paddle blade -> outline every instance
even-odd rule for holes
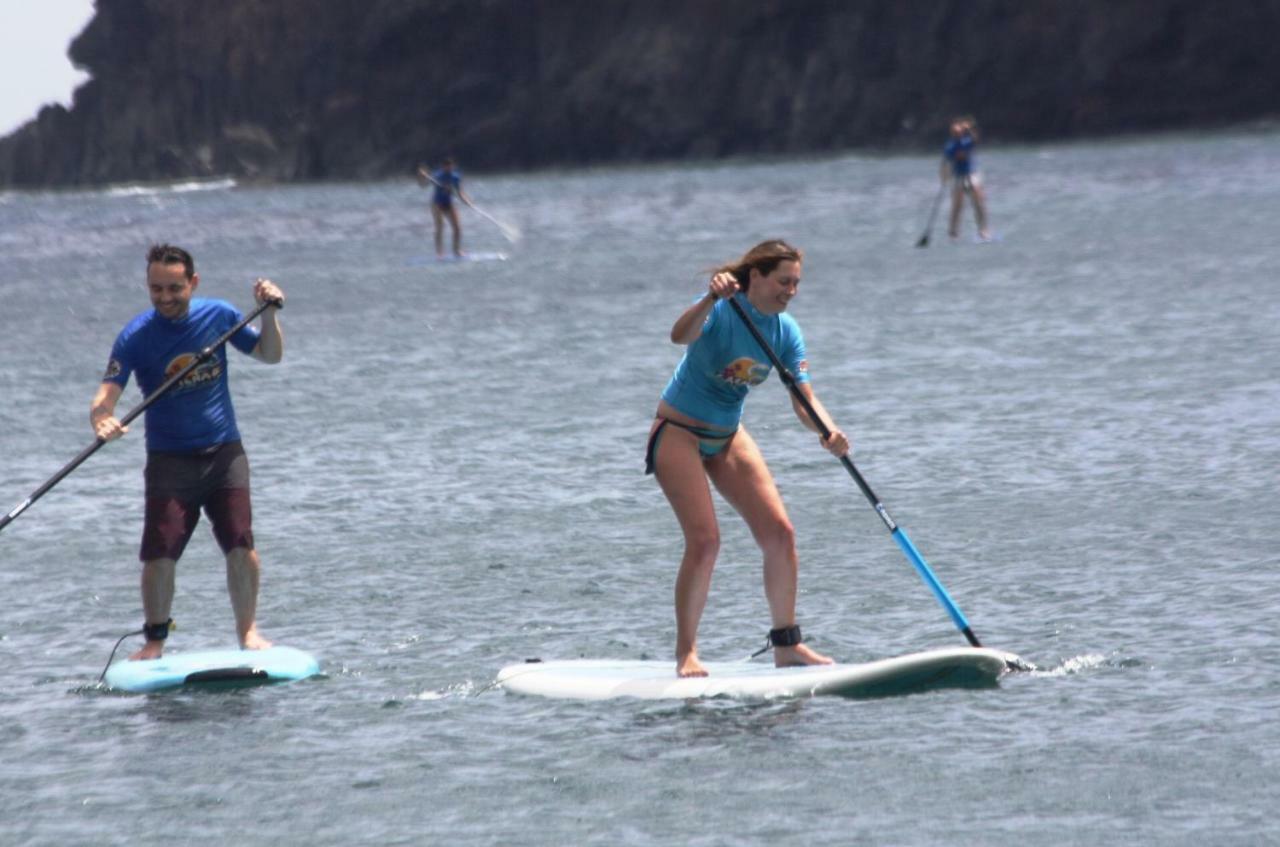
[[[513,244],[519,243],[522,238],[522,233],[520,229],[514,226],[500,222],[494,221],[506,239]]]
[[[918,241],[915,246],[918,248],[922,248],[927,247],[929,239],[929,233],[925,233]]]
[[[514,244],[519,242],[522,237],[521,231],[516,227],[500,220],[483,210],[472,204],[472,209],[482,217],[495,225],[502,233],[507,240]]]

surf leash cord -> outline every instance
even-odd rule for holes
[[[890,532],[893,538],[972,647],[982,646],[965,617],[902,528],[897,525],[847,454],[839,459]],[[825,441],[830,439],[831,432],[797,384],[794,376],[787,368],[738,302],[735,295],[727,300],[776,369],[787,388],[816,426]]]
[[[283,308],[283,304],[275,299],[261,304],[233,327],[204,349],[189,363],[170,377],[150,395],[120,419],[121,427],[126,426],[195,369],[213,356],[220,347],[268,308]],[[41,497],[49,491],[106,443],[103,438],[97,437],[94,441],[5,516],[0,517],[0,531],[12,522]]]
[[[152,627],[164,627],[165,638],[169,636],[169,629],[178,629],[178,624],[173,622],[173,617],[162,623],[143,623],[141,629],[136,629],[132,632],[126,632],[115,641],[115,646],[111,648],[111,653],[106,660],[106,667],[102,669],[102,673],[97,674],[97,682],[100,686],[106,677],[106,672],[111,669],[111,664],[115,659],[115,651],[119,650],[125,639],[133,636],[140,635],[150,637],[150,633],[146,631]],[[159,639],[164,642],[164,637]]]

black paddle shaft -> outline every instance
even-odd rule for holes
[[[916,244],[916,247],[922,248],[928,245],[936,214],[943,198],[946,189],[946,185],[944,182],[940,187],[933,202],[925,230],[923,234]]]
[[[269,307],[284,308],[281,302],[273,300],[261,304],[232,328],[202,350],[195,359],[169,378],[164,383],[120,420],[121,426],[126,426],[201,364],[211,358],[221,346]],[[10,512],[0,519],[1,531],[41,497],[49,491],[106,443],[103,438],[98,437],[74,458]]]

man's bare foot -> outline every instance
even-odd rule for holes
[[[249,630],[241,640],[241,648],[248,650],[257,650],[266,649],[272,646],[271,642],[260,635],[255,627]]]
[[[160,658],[163,652],[164,642],[148,640],[140,650],[130,656],[130,661],[143,660],[152,660]]]
[[[699,661],[695,650],[687,655],[683,657],[677,657],[676,671],[679,677],[704,677],[709,674]]]
[[[774,646],[775,667],[781,667],[828,664],[833,664],[834,660],[816,652],[803,644],[799,644],[791,646]]]

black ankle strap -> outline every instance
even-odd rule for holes
[[[769,640],[771,645],[785,647],[799,645],[802,641],[801,628],[797,625],[792,626],[773,629],[769,630]]]
[[[171,618],[166,621],[161,623],[144,623],[142,631],[147,641],[164,641],[168,636],[170,629],[173,625],[173,620]]]

